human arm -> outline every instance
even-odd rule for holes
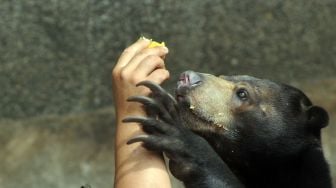
[[[115,178],[115,188],[130,188],[134,187],[151,188],[171,188],[169,177],[161,154],[148,151],[139,144],[126,145],[126,142],[131,138],[142,133],[141,127],[135,123],[125,125],[122,121],[126,116],[135,115],[145,115],[144,109],[137,103],[126,102],[127,98],[134,95],[149,95],[149,89],[142,87],[136,87],[136,84],[147,79],[160,85],[165,80],[169,78],[169,73],[166,69],[162,57],[168,53],[168,49],[164,47],[147,48],[151,40],[144,39],[140,39],[135,43],[124,50],[112,72],[113,88],[114,99],[116,108],[116,133],[115,144],[116,160],[115,167],[116,171]]]

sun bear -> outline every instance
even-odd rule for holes
[[[248,76],[218,76],[187,71],[181,74],[177,85],[175,98],[158,85],[147,81],[142,82],[137,85],[148,87],[152,92],[150,96],[130,96],[129,101],[142,103],[149,116],[143,117],[127,117],[123,122],[139,122],[147,134],[134,137],[127,143],[141,142],[145,148],[153,151],[164,152],[169,159],[169,168],[174,176],[184,182],[186,188],[220,188],[224,187],[287,188],[291,187],[314,188],[332,188],[331,179],[328,165],[324,157],[321,144],[321,131],[328,123],[328,114],[323,108],[313,105],[303,92],[290,86]]]

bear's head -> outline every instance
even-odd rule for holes
[[[192,71],[186,71],[180,75],[176,91],[176,97],[180,107],[181,119],[184,125],[196,133],[204,137],[225,160],[234,160],[243,157],[263,159],[290,156],[298,154],[310,145],[315,145],[320,146],[320,129],[328,125],[328,114],[323,108],[313,105],[304,93],[294,87],[248,76],[220,76],[218,77],[208,74],[197,73]]]

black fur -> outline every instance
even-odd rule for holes
[[[216,131],[204,129],[196,129],[190,128],[190,124],[198,124],[195,120],[186,120],[182,114],[188,111],[185,100],[178,101],[157,84],[146,81],[137,84],[150,88],[152,92],[151,97],[140,96],[130,97],[129,101],[142,103],[148,113],[148,117],[128,117],[122,121],[127,122],[137,122],[143,125],[143,130],[149,135],[141,135],[133,138],[127,143],[142,142],[144,147],[153,151],[164,152],[170,160],[169,167],[174,176],[184,182],[185,186],[189,188],[254,187],[260,188],[265,187],[274,187],[331,188],[331,182],[329,168],[322,151],[320,140],[320,129],[326,126],[328,122],[328,115],[322,108],[313,106],[307,97],[297,89],[286,85],[278,84],[269,81],[243,76],[222,78],[233,83],[246,82],[258,90],[269,89],[275,90],[276,95],[270,94],[271,98],[268,103],[276,109],[276,117],[268,117],[258,108],[251,108],[234,111],[230,115],[235,118],[228,127],[235,131]],[[200,84],[206,84],[201,87],[206,87],[207,82],[201,83],[203,79],[200,75],[195,86],[191,84],[179,91],[187,95],[188,91]],[[261,98],[255,97],[250,103],[260,103]],[[205,124],[210,122],[202,122]],[[241,107],[242,103],[237,108]]]

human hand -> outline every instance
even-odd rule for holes
[[[130,114],[130,113],[143,111],[137,103],[130,103],[126,101],[128,97],[135,95],[148,95],[150,91],[144,87],[136,87],[136,84],[142,81],[147,80],[151,81],[155,83],[160,84],[164,81],[169,78],[169,74],[168,70],[166,70],[163,58],[168,52],[168,48],[164,47],[160,47],[148,48],[151,41],[144,38],[142,38],[124,50],[119,59],[112,72],[113,91],[115,104],[117,108],[117,112],[120,118],[120,114]]]

